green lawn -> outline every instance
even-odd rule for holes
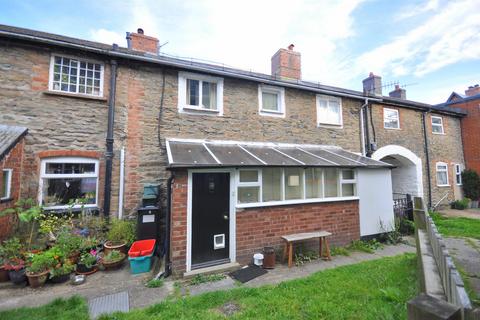
[[[478,239],[480,239],[480,219],[476,219],[460,217],[447,217],[443,216],[438,213],[430,213],[440,233],[445,236],[456,237],[468,237]]]
[[[259,288],[249,288],[241,287],[233,290],[208,293],[198,296],[170,300],[145,309],[135,310],[128,313],[118,313],[100,318],[104,320],[203,319],[222,319],[226,317],[219,311],[225,303],[234,303],[240,309],[230,317],[234,319],[406,319],[406,302],[416,295],[416,258],[412,253],[399,256],[360,263],[319,272],[306,278],[285,282],[275,286],[267,286]],[[79,298],[58,301],[51,305],[33,309],[20,309],[0,314],[0,319],[20,319],[24,320],[35,319],[69,319],[72,313],[75,313],[75,320],[85,319],[87,310]],[[57,317],[63,311],[62,317]]]

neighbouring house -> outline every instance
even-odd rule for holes
[[[24,138],[27,133],[27,128],[23,127],[4,125],[0,125],[0,241],[7,237],[12,233],[16,220],[16,216],[11,214],[1,214],[2,211],[14,207],[15,203],[20,198],[20,186],[23,168],[23,160]]]
[[[446,106],[439,107],[407,100],[405,90],[397,88],[387,96],[382,95],[381,77],[372,74],[363,81],[363,91],[355,91],[301,80],[301,56],[292,45],[275,53],[271,60],[272,74],[268,75],[170,57],[159,53],[158,39],[145,35],[142,29],[127,33],[128,48],[104,44],[10,26],[0,26],[0,66],[4,71],[0,79],[0,123],[27,126],[30,132],[25,138],[24,172],[21,185],[22,195],[38,197],[39,203],[52,210],[63,210],[71,200],[83,199],[87,207],[109,216],[135,215],[142,202],[145,187],[153,184],[161,187],[161,206],[166,218],[166,235],[164,239],[173,271],[179,275],[214,265],[229,266],[250,261],[252,254],[266,246],[281,246],[280,235],[321,229],[333,232],[332,243],[337,245],[392,230],[394,200],[408,194],[425,196],[432,203],[444,198],[454,200],[452,164],[464,164],[460,125],[466,111]]]
[[[453,92],[451,94],[445,103],[439,104],[438,107],[453,107],[465,110],[468,114],[468,116],[464,117],[461,122],[463,146],[464,150],[465,164],[466,168],[474,170],[480,174],[480,141],[479,137],[480,129],[480,86],[477,84],[468,87],[464,94]],[[455,184],[459,186],[457,192],[461,195],[462,190],[460,187],[462,183],[461,178],[461,173],[465,168],[459,165],[455,165],[453,169],[456,175]]]

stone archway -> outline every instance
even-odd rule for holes
[[[396,145],[387,145],[379,149],[372,155],[372,159],[390,163],[396,167],[392,170],[392,190],[394,198],[398,195],[410,194],[414,196],[423,196],[423,188],[422,159],[408,149],[404,147]]]

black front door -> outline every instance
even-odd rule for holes
[[[192,269],[206,266],[229,262],[229,230],[230,208],[230,173],[192,173],[192,243]]]

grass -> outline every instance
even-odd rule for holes
[[[398,256],[369,261],[322,271],[305,278],[281,283],[277,285],[254,288],[241,287],[227,291],[220,291],[163,302],[145,309],[141,309],[101,317],[100,320],[135,320],[180,319],[225,319],[225,315],[220,311],[229,305],[235,305],[239,310],[229,317],[233,319],[385,319],[406,319],[406,302],[416,295],[416,259],[413,253]],[[47,320],[75,318],[77,320],[86,319],[87,310],[82,300],[75,298],[75,300],[60,300],[55,302],[59,309],[48,313],[44,312],[49,308],[53,309],[52,305],[39,308],[21,309],[0,314],[0,319],[20,319],[24,320],[37,319]],[[70,311],[66,306],[75,302]],[[38,317],[41,313],[45,318]],[[60,313],[64,318],[57,317]]]
[[[145,285],[146,287],[151,288],[157,288],[163,286],[163,283],[164,285],[163,279],[150,279]]]
[[[198,285],[204,283],[221,281],[227,277],[223,274],[211,274],[207,275],[197,274],[199,275],[195,275],[190,281],[190,284],[193,285]]]
[[[434,221],[440,233],[445,236],[454,237],[468,237],[478,239],[480,239],[480,219],[476,219],[460,217],[447,217],[443,216],[435,212],[430,214]]]
[[[0,319],[17,320],[69,320],[73,319],[78,320],[88,320],[89,318],[87,305],[85,300],[78,296],[75,296],[69,299],[58,299],[46,305],[35,308],[22,308],[0,312]]]

